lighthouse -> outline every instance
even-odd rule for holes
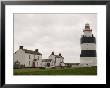
[[[85,28],[83,30],[83,35],[81,35],[80,42],[81,48],[80,61],[80,65],[83,66],[96,66],[97,65],[96,56],[96,39],[92,33],[92,29],[91,29],[89,24],[87,24],[89,23],[85,24]]]

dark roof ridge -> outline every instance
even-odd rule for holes
[[[38,55],[43,55],[40,53],[32,50],[24,49],[22,50],[26,52],[25,53]]]
[[[63,57],[58,55],[53,55],[56,56],[58,58]]]

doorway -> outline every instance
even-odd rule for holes
[[[47,67],[50,67],[50,63],[47,63]]]
[[[33,62],[33,66],[31,66],[35,68],[35,62]]]

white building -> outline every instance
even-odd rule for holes
[[[54,55],[54,53],[53,51],[49,57],[48,58],[50,59],[42,59],[42,66],[45,67],[60,67],[64,66],[64,57],[61,56],[61,52],[59,55]]]
[[[52,59],[42,59],[42,67],[52,67]]]
[[[61,54],[60,52],[59,55],[55,55],[53,51],[49,57],[49,59],[52,59],[51,64],[52,62],[52,66],[59,67],[60,66],[64,66],[64,58]]]
[[[80,65],[83,66],[97,66],[96,55],[96,39],[93,35],[92,32],[92,28],[91,30],[89,24],[85,24],[85,29],[83,30],[84,34],[82,35],[80,40],[81,48],[80,61]]]
[[[64,56],[63,58],[60,53],[59,55],[54,55],[54,52],[52,52],[52,53],[49,57],[48,59],[42,59],[42,55],[43,54],[39,53],[38,49],[35,49],[35,51],[31,50],[24,49],[23,46],[20,46],[18,50],[14,53],[14,65],[15,69],[18,64],[20,66],[16,68],[29,67],[57,67],[64,66]]]
[[[20,66],[25,67],[41,67],[42,65],[42,55],[43,54],[39,53],[38,49],[35,49],[35,51],[25,49],[24,50],[22,45],[21,47],[20,45],[19,50],[17,50],[14,54],[14,64],[15,66],[18,62]]]

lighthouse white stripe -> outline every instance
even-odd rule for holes
[[[96,44],[94,43],[85,43],[81,44],[81,50],[96,50]]]
[[[96,57],[80,57],[80,65],[84,66],[83,65],[93,66],[97,66],[97,61]]]

